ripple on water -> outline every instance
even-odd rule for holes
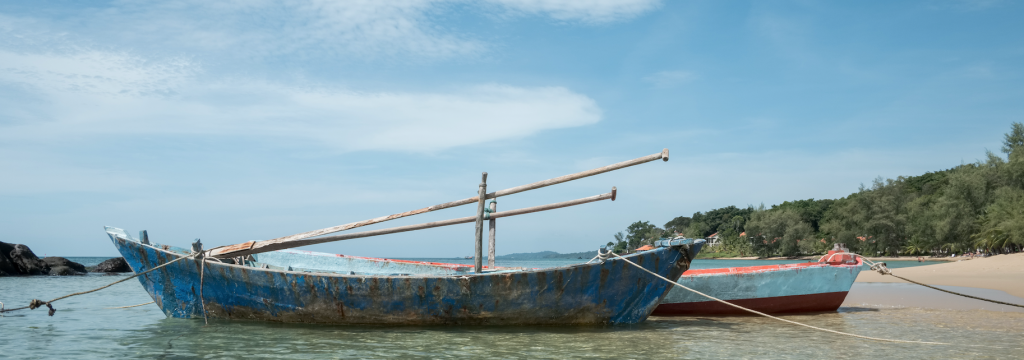
[[[56,302],[57,315],[48,318],[44,311],[27,311],[0,317],[0,353],[13,358],[341,358],[423,357],[551,358],[582,357],[609,358],[940,358],[1000,358],[1021,357],[1024,340],[1024,314],[986,310],[949,310],[863,305],[842,308],[837,313],[785,316],[791,320],[851,333],[886,338],[957,343],[953,346],[884,343],[837,336],[758,317],[653,317],[642,325],[611,327],[415,327],[339,326],[213,321],[206,327],[201,320],[166,319],[155,305],[124,309],[103,309],[152,301],[137,283],[130,281],[103,291]],[[106,284],[120,277],[93,275],[81,277],[32,277],[0,279],[0,301],[21,306],[33,298],[49,298]]]

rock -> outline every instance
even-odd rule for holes
[[[49,269],[48,275],[55,276],[81,275],[85,273],[79,272],[72,268],[67,266],[54,266]]]
[[[49,275],[81,275],[87,273],[85,266],[61,257],[46,257],[41,260],[46,263],[50,268]]]
[[[0,253],[0,276],[14,276],[20,274],[17,268],[11,261],[6,254]]]
[[[119,257],[106,260],[97,265],[92,271],[95,272],[113,273],[128,272],[132,272],[132,270],[127,263],[123,257]]]
[[[10,258],[19,271],[20,275],[45,275],[49,273],[49,266],[35,255],[27,246],[20,244],[15,244],[14,248],[10,254]]]
[[[13,276],[20,275],[16,265],[12,261],[9,256],[10,252],[14,250],[13,244],[3,243],[5,242],[0,242],[0,276]]]

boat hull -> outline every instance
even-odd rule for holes
[[[645,320],[667,292],[669,284],[618,259],[611,259],[604,262],[538,270],[459,275],[395,276],[375,276],[276,270],[207,261],[200,285],[201,261],[185,259],[139,277],[141,284],[169,318],[203,318],[204,312],[211,319],[238,319],[301,323],[422,325],[459,324],[529,325],[632,324]],[[699,243],[687,248],[677,246],[661,248],[629,256],[630,260],[662,276],[676,278],[689,267],[689,261],[701,247]],[[109,233],[114,244],[135,272],[142,272],[186,255],[169,247],[142,244],[130,238]]]
[[[679,279],[679,283],[706,294],[746,308],[766,313],[787,313],[835,311],[840,307],[861,269],[859,262],[848,265],[832,265],[824,263],[815,263],[693,270],[685,272]],[[675,286],[651,315],[662,316],[737,315],[750,313]]]

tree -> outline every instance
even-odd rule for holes
[[[624,239],[624,235],[623,232],[619,232],[614,234],[615,242],[613,246],[613,251],[617,253],[624,253],[627,249],[627,243]]]
[[[991,250],[999,251],[1012,246],[1024,246],[1024,190],[1004,186],[996,191],[995,201],[985,209],[985,213],[980,222],[980,232],[974,236],[976,246]]]
[[[679,216],[666,223],[664,227],[665,230],[671,232],[676,232],[685,233],[692,221],[692,218],[683,216]]]
[[[1011,125],[1011,131],[1005,134],[1003,143],[1002,152],[1008,154],[1010,154],[1015,149],[1024,145],[1024,124],[1017,122],[1013,122]]]
[[[627,241],[628,249],[632,250],[640,247],[642,243],[651,232],[652,230],[656,229],[656,226],[646,221],[637,221],[627,227],[626,231],[627,233],[626,237]]]
[[[735,228],[736,216],[743,218],[744,220],[749,218],[751,213],[754,211],[752,207],[741,209],[734,206],[730,206],[712,210],[705,213],[698,212],[693,215],[685,233],[687,236],[695,238],[704,238],[718,232],[721,232],[731,227]]]
[[[822,232],[836,242],[846,243],[857,252],[868,254],[884,253],[888,255],[897,254],[903,248],[908,237],[909,203],[918,196],[915,192],[909,191],[905,185],[905,178],[891,179],[883,179],[879,177],[873,183],[869,190],[862,185],[858,192],[836,202],[826,214]]]
[[[762,256],[768,256],[776,254],[787,256],[799,254],[799,243],[803,241],[815,241],[811,226],[802,220],[796,211],[789,209],[771,211],[767,210],[754,212],[746,225],[746,233],[753,237],[754,249]]]
[[[656,227],[648,232],[644,237],[643,245],[653,245],[655,241],[659,240],[664,236],[665,230]]]
[[[831,199],[816,200],[812,198],[807,200],[787,201],[781,204],[772,206],[772,210],[781,209],[789,209],[795,211],[801,218],[801,220],[809,224],[815,233],[820,232],[820,221],[824,218],[825,214],[835,201]]]

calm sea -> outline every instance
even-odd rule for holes
[[[884,338],[949,342],[956,345],[895,344],[856,339],[801,328],[758,317],[653,317],[641,325],[625,326],[556,327],[409,327],[301,325],[235,321],[212,321],[205,327],[202,320],[167,319],[154,304],[126,309],[107,308],[148,302],[152,300],[134,280],[95,293],[66,299],[54,304],[58,311],[52,318],[43,310],[23,311],[0,316],[0,358],[299,358],[375,358],[398,357],[425,358],[774,358],[1021,358],[1024,354],[1024,313],[963,307],[952,310],[872,304],[872,290],[892,294],[908,289],[900,283],[851,290],[851,296],[864,293],[855,304],[846,304],[836,313],[789,316],[784,318],[840,331]],[[0,277],[0,299],[9,307],[26,305],[31,298],[45,299],[106,285],[125,275],[93,275],[74,277]],[[720,260],[696,260],[694,268],[742,266],[799,261]],[[547,259],[543,260],[498,262],[502,266],[547,267],[582,262],[578,260]],[[105,258],[70,258],[86,265],[94,265]],[[890,267],[922,265],[916,262],[890,263]],[[464,259],[422,259],[451,262],[468,262]]]

